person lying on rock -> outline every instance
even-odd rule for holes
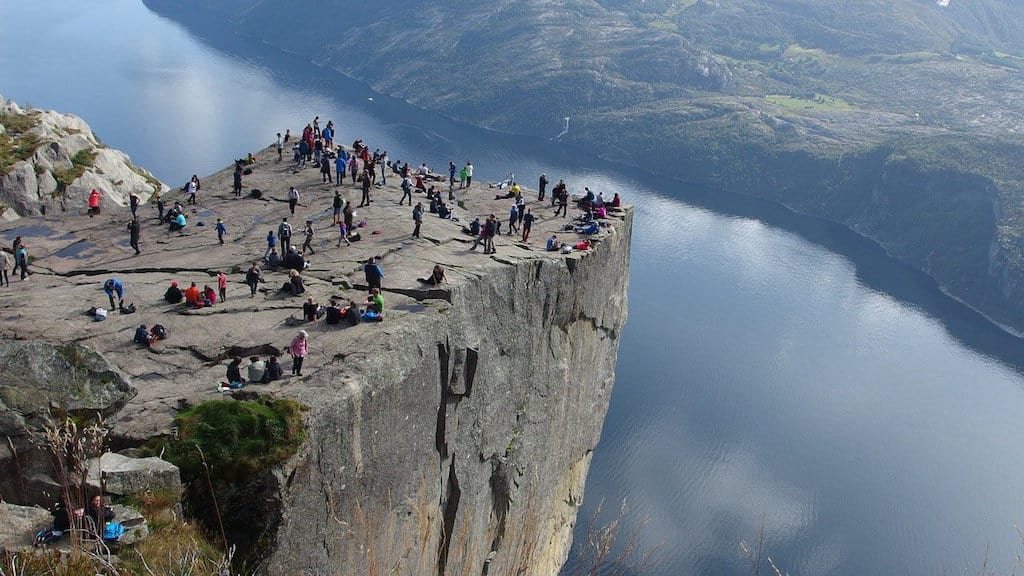
[[[419,282],[433,286],[437,286],[443,283],[449,283],[442,265],[435,265],[430,275],[425,278],[417,278]]]
[[[174,304],[180,303],[184,297],[183,292],[179,289],[177,280],[172,280],[171,285],[164,294],[164,298],[166,302]]]

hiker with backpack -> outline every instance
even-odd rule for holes
[[[286,253],[290,246],[290,241],[292,229],[287,217],[283,217],[278,229],[278,236],[281,242],[281,247]],[[269,243],[269,237],[268,239],[268,245]]]

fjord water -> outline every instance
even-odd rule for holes
[[[1021,545],[1014,525],[1024,522],[1020,423],[1024,404],[1024,345],[940,292],[929,279],[886,257],[876,246],[838,227],[791,214],[771,204],[684,186],[603,161],[548,139],[562,128],[530,139],[477,130],[373,93],[366,86],[215,29],[187,28],[152,13],[136,0],[98,0],[86,3],[48,1],[0,4],[0,93],[19,102],[81,114],[110,146],[122,149],[173,187],[193,173],[205,174],[266,145],[287,126],[297,131],[315,115],[336,121],[343,142],[360,137],[411,163],[473,160],[481,179],[496,179],[512,169],[531,186],[541,170],[572,185],[619,193],[637,206],[633,245],[629,321],[622,336],[617,380],[601,443],[595,452],[576,538],[577,550],[585,541],[590,517],[601,500],[607,513],[626,500],[624,537],[645,517],[650,519],[639,535],[641,548],[661,547],[643,574],[753,574],[745,549],[757,550],[763,528],[763,551],[791,575],[937,574],[981,567],[988,546],[989,566],[1005,573]]]

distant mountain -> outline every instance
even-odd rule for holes
[[[549,137],[560,133],[567,115],[573,119],[564,140],[654,172],[775,199],[800,212],[836,220],[879,241],[892,254],[935,276],[949,291],[999,320],[1024,328],[1024,166],[1024,23],[1024,3],[995,0],[454,0],[436,3],[386,0],[370,8],[348,0],[292,1],[230,0],[209,4],[196,0],[144,0],[155,11],[184,22],[209,22],[365,81],[379,91],[490,129]]]

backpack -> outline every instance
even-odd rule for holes
[[[167,335],[167,332],[164,326],[160,324],[155,324],[151,329],[151,333],[158,339],[165,339]]]
[[[111,521],[106,523],[103,533],[103,540],[109,542],[114,542],[118,541],[120,537],[124,535],[125,529],[121,523],[115,521]]]

